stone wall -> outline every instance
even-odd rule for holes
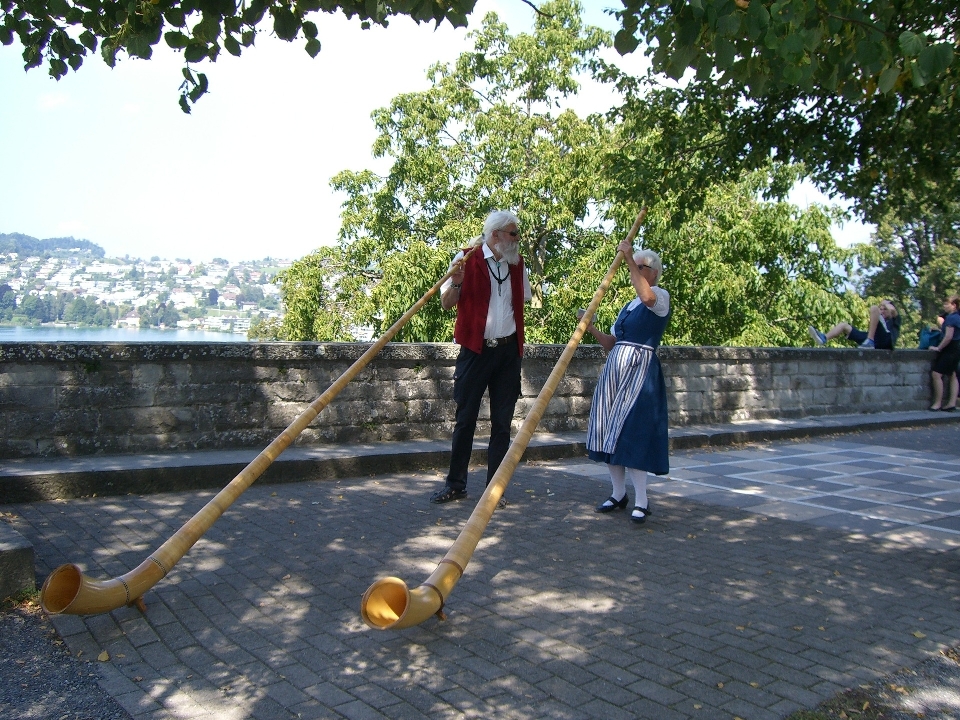
[[[129,343],[0,343],[0,458],[179,451],[267,446],[370,346],[348,343]],[[929,398],[929,353],[915,350],[800,349],[664,347],[659,352],[666,379],[673,426],[751,419],[923,409]],[[391,344],[365,368],[299,437],[297,445],[448,437],[453,425],[452,376],[458,346],[442,344]],[[579,347],[538,429],[557,432],[585,429],[595,380],[605,358],[601,349],[597,345]],[[523,397],[517,408],[516,425],[522,421],[563,350],[563,346],[531,346],[523,363]],[[483,419],[477,432],[488,432]]]

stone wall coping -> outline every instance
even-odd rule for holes
[[[188,342],[170,343],[150,342],[108,343],[79,341],[75,342],[0,342],[0,363],[45,362],[55,361],[94,362],[98,360],[155,361],[178,360],[287,360],[291,361],[328,360],[357,361],[373,343],[299,342],[243,342],[229,343]],[[826,359],[858,353],[864,360],[885,362],[929,353],[918,349],[899,349],[890,351],[849,348],[789,348],[690,346],[662,346],[657,353],[664,359],[745,361],[784,358],[800,360]],[[460,347],[454,343],[388,343],[377,357],[390,361],[451,361],[456,359]],[[531,359],[558,359],[566,346],[559,344],[527,345],[525,357]],[[599,359],[606,355],[598,344],[582,344],[577,348],[576,357],[580,359]]]

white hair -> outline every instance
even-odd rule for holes
[[[648,265],[655,270],[656,274],[655,282],[658,283],[662,275],[663,267],[660,257],[655,251],[648,249],[641,249],[634,254],[634,261],[639,265]]]
[[[467,247],[472,247],[477,246],[491,239],[495,231],[503,229],[511,225],[519,228],[519,221],[517,217],[513,212],[502,210],[498,210],[490,212],[484,222],[482,234],[473,238],[467,243]],[[504,253],[505,258],[509,264],[516,265],[519,261],[519,250],[514,246],[507,249]]]

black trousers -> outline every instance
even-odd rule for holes
[[[466,490],[469,463],[480,406],[485,391],[489,391],[491,427],[488,455],[487,484],[492,478],[509,448],[512,419],[521,388],[521,360],[515,340],[492,348],[484,346],[480,355],[462,346],[456,363],[454,379],[454,398],[457,405],[456,420],[452,441],[452,457],[446,485],[456,490]]]

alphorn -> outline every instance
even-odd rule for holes
[[[460,534],[436,569],[420,587],[410,590],[403,580],[395,577],[387,577],[374,582],[363,595],[361,601],[361,615],[364,622],[373,629],[401,629],[420,624],[432,615],[445,619],[443,611],[444,604],[467,566],[491,517],[517,466],[585,331],[590,319],[597,310],[623,258],[619,250],[615,258],[576,329],[518,431],[506,454]],[[626,238],[632,242],[646,216],[647,208],[643,207]]]
[[[132,603],[144,611],[142,596],[169,573],[172,568],[229,507],[307,427],[312,421],[426,303],[455,271],[455,266],[429,290],[275,439],[225,487],[140,565],[124,575],[103,582],[90,578],[75,564],[64,564],[53,571],[44,582],[41,592],[41,605],[49,614],[61,613],[83,615],[107,612]],[[480,245],[465,252],[464,260]]]

